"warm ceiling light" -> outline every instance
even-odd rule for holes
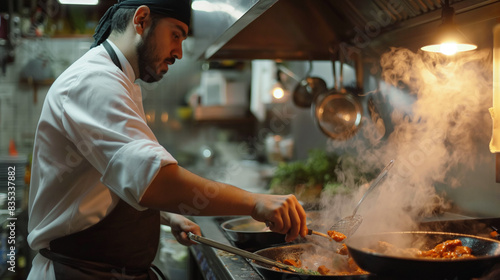
[[[272,90],[272,94],[273,98],[279,100],[285,97],[285,92],[281,84],[282,83],[278,83],[280,82],[276,83]]]
[[[283,72],[280,70],[280,65],[277,65],[278,71],[277,69],[276,79],[275,83],[272,86],[270,92],[273,102],[278,103],[286,102],[288,100],[288,96],[289,94],[284,85],[281,79],[281,75],[279,75]]]
[[[99,0],[60,0],[58,1],[62,4],[67,4],[84,5],[97,5],[99,2]]]
[[[447,0],[443,3],[442,14],[442,23],[438,28],[437,32],[433,38],[433,42],[436,44],[430,44],[420,48],[421,50],[431,52],[436,52],[441,53],[447,55],[453,55],[459,52],[469,51],[477,48],[477,46],[470,43],[454,22],[455,13],[454,8],[449,6],[449,0]]]

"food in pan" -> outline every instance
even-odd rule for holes
[[[474,258],[471,248],[463,245],[460,239],[452,239],[440,243],[433,248],[429,250],[422,250],[415,248],[400,248],[393,245],[387,242],[383,241],[379,241],[375,249],[366,249],[369,251],[390,255],[402,257],[430,258],[435,259],[451,259],[470,258]]]
[[[330,275],[334,276],[345,275],[359,275],[368,274],[368,272],[364,271],[356,265],[356,263],[350,258],[347,259],[346,265],[343,265],[334,269],[335,265],[331,265],[332,261],[327,258],[329,257],[317,256],[313,256],[317,259],[313,262],[320,265],[315,265],[315,268],[308,265],[302,264],[307,262],[306,260],[296,259],[283,259],[282,263],[294,266],[300,274],[304,271],[309,272],[303,274],[314,274],[310,272],[312,271],[316,275]],[[289,272],[276,267],[272,267],[271,269],[278,271],[285,272]]]
[[[284,264],[291,265],[295,267],[300,267],[302,265],[300,260],[285,259],[283,262]]]
[[[415,248],[400,248],[386,241],[378,241],[378,244],[372,249],[364,249],[367,251],[402,257],[419,258],[444,259],[454,259],[475,258],[470,247],[464,246],[460,239],[451,239],[440,243],[430,250],[422,250]],[[299,269],[297,272],[300,272],[300,269],[316,271],[321,275],[361,275],[369,273],[359,267],[349,255],[345,243],[336,253],[346,256],[348,261],[342,265],[335,264],[326,256],[313,255],[315,260],[312,262],[308,259],[312,256],[303,254],[300,258],[292,259],[285,259],[281,262],[293,266]],[[271,269],[286,272],[275,267]]]
[[[342,244],[342,245],[337,251],[338,254],[343,255],[348,255],[348,250],[346,245],[344,244]]]
[[[346,237],[344,234],[333,230],[328,230],[330,231],[327,231],[328,236],[334,240],[334,241],[339,242],[343,241]]]
[[[330,268],[329,270],[326,266],[322,265],[320,265],[318,268],[318,272],[322,275],[327,275],[328,273],[329,271],[330,273]]]
[[[457,239],[453,239],[455,240],[450,240],[443,242],[439,244],[434,248],[430,250],[424,251],[420,251],[417,256],[427,258],[449,258],[453,259],[460,258],[473,258],[471,247],[463,246],[461,240]]]

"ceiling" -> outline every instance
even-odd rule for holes
[[[201,59],[208,60],[231,59],[324,60],[332,59],[329,50],[330,46],[355,48],[369,56],[378,56],[392,47],[405,47],[416,50],[430,39],[430,34],[441,22],[441,1],[436,0],[283,0],[239,1],[209,0],[213,7],[210,12],[193,9],[193,20],[194,38],[198,40],[198,48],[194,53]],[[449,3],[456,11],[455,21],[470,40],[474,40],[479,46],[490,43],[484,37],[491,38],[491,29],[500,19],[500,1],[470,0],[456,0]],[[227,10],[227,5],[232,5],[233,11],[242,12],[242,16],[236,19],[221,18],[222,12],[216,8],[223,7]],[[193,0],[193,4],[198,1],[207,2],[203,0]],[[219,31],[210,33],[214,29]]]
[[[241,60],[264,59],[287,60],[331,60],[330,47],[348,47],[364,54],[364,57],[378,57],[392,47],[405,47],[415,51],[430,39],[432,32],[441,22],[441,10],[442,4],[440,0],[192,0],[193,12],[190,36],[195,40],[188,52],[201,60]],[[491,47],[492,27],[500,22],[500,0],[450,0],[451,6],[455,9],[456,15],[455,20],[465,35],[480,47]],[[13,11],[20,10],[21,6],[36,6],[36,0],[9,1],[1,1],[0,12],[10,6]],[[118,0],[100,0],[100,4],[92,8],[94,14],[101,15]]]

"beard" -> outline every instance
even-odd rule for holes
[[[145,39],[138,43],[136,50],[138,59],[139,75],[140,79],[147,83],[153,83],[161,80],[165,73],[157,73],[157,72],[154,66],[161,59],[156,55],[156,49],[153,44],[154,41],[153,30],[151,30],[146,34]]]

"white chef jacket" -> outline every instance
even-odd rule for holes
[[[162,166],[178,162],[158,143],[153,133],[147,125],[142,103],[141,87],[135,83],[135,74],[129,62],[116,46],[108,40],[119,58],[123,72],[115,65],[102,45],[90,50],[58,77],[48,92],[44,102],[35,137],[29,203],[28,241],[33,251],[48,247],[51,240],[80,231],[95,224],[105,217],[116,205],[120,198],[138,210],[146,210],[138,202]],[[28,279],[55,279],[51,261],[38,254],[35,258]]]

